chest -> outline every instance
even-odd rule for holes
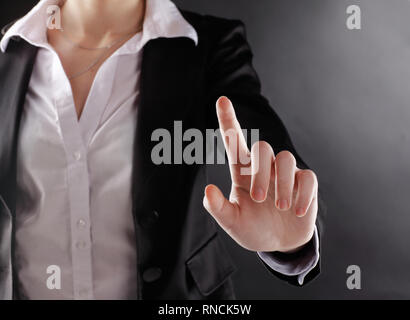
[[[80,118],[84,109],[86,102],[88,95],[89,97],[90,90],[96,75],[97,71],[95,70],[91,70],[85,75],[79,78],[74,78],[69,80],[71,86],[73,97],[74,104],[76,111],[78,120]],[[68,70],[72,69],[71,66],[66,64],[65,67]]]
[[[138,69],[138,60],[136,56],[122,56],[107,62],[99,71],[98,75],[93,80],[88,91],[82,89],[79,83],[74,84],[80,86],[77,91],[65,75],[62,65],[56,56],[44,49],[39,51],[34,64],[32,75],[25,98],[18,148],[20,153],[21,166],[31,172],[43,173],[43,168],[55,169],[50,171],[64,175],[64,168],[78,158],[86,159],[91,168],[110,167],[109,163],[99,163],[103,161],[109,162],[114,160],[112,153],[121,154],[125,157],[118,158],[117,164],[111,163],[114,167],[124,165],[121,161],[131,162],[139,99],[139,72],[132,72],[129,68]],[[80,97],[86,96],[80,119],[75,107],[76,103],[74,92],[78,93]],[[64,181],[63,178],[56,181]]]
[[[54,59],[58,58],[60,65],[58,68],[62,76],[65,75],[69,82],[73,99],[75,109],[77,114],[77,118],[80,119],[84,110],[89,95],[95,81],[111,81],[113,74],[112,65],[115,64],[118,57],[112,56],[127,39],[124,39],[111,47],[107,48],[102,47],[98,48],[89,48],[87,49],[78,47],[72,43],[63,40],[61,33],[55,32],[49,33],[49,42],[55,51]],[[108,64],[112,64],[105,68],[111,68],[111,74],[96,79],[102,67]],[[134,56],[139,55],[135,52]]]
[[[101,76],[96,77],[87,94],[87,97],[80,120],[74,106],[75,102],[72,86],[64,76],[63,69],[51,68],[56,71],[50,77],[42,62],[49,61],[52,66],[58,65],[58,61],[52,58],[46,50],[40,50],[36,60],[26,96],[21,120],[18,147],[18,161],[19,171],[32,175],[33,181],[41,181],[51,186],[64,185],[67,178],[67,170],[79,167],[79,163],[83,163],[86,169],[92,169],[93,172],[86,172],[81,176],[93,176],[97,179],[102,171],[107,174],[107,168],[130,168],[131,164],[139,98],[139,90],[135,87],[139,80],[137,74],[123,72],[123,67],[136,64],[135,59],[124,59],[108,64],[101,69]],[[114,74],[120,69],[119,76],[103,82],[108,74]],[[124,85],[124,77],[129,79],[132,75],[129,85]]]

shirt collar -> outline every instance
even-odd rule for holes
[[[191,24],[186,21],[176,6],[169,0],[147,0],[142,34],[138,37],[134,37],[120,49],[122,54],[129,53],[136,53],[150,40],[158,38],[169,38],[184,37],[189,38],[194,41],[196,46],[198,43],[198,36],[196,31]],[[0,43],[0,50],[5,53],[10,38],[17,36],[22,38],[31,44],[38,47],[48,47],[46,32],[48,17],[47,8],[51,5],[59,4],[59,0],[41,0],[30,12],[11,26],[2,39]],[[140,41],[136,40],[140,37]]]

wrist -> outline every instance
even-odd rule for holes
[[[280,249],[276,251],[276,252],[284,254],[292,254],[300,252],[305,248],[311,243],[314,236],[314,234],[312,234],[312,235],[309,239],[309,240],[304,243],[300,245],[298,245],[294,247]]]

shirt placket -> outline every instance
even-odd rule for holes
[[[69,81],[63,76],[55,74],[56,83],[60,83],[56,88],[57,96],[56,105],[67,161],[67,172],[68,192],[70,211],[70,225],[73,287],[73,293],[74,299],[94,299],[92,263],[92,242],[91,229],[92,221],[90,205],[90,177],[87,156],[89,142],[98,125],[100,119],[108,101],[112,87],[112,77],[108,77],[116,72],[117,60],[110,57],[100,68],[89,91],[89,96],[85,104],[80,120],[78,118]],[[64,70],[59,65],[61,73]],[[100,78],[107,79],[102,82]],[[92,105],[88,106],[91,101]]]
[[[56,106],[65,150],[67,163],[67,176],[70,225],[72,269],[73,283],[73,295],[74,299],[94,299],[93,286],[92,262],[90,216],[90,199],[89,190],[90,182],[87,161],[87,151],[84,144],[79,127],[76,113],[70,87],[65,85],[66,91],[62,97],[56,100]]]

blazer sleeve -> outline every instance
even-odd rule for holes
[[[206,71],[206,101],[208,109],[207,116],[208,128],[217,128],[218,124],[215,112],[215,102],[222,95],[229,97],[234,105],[237,117],[243,129],[260,129],[260,140],[264,140],[271,144],[276,154],[284,150],[290,151],[295,157],[299,168],[308,169],[307,165],[298,154],[293,145],[288,132],[283,123],[261,92],[261,85],[257,74],[252,64],[253,54],[246,38],[246,31],[243,23],[236,20],[223,20],[212,34],[217,34],[207,60]],[[320,239],[323,228],[322,224],[325,208],[321,197],[319,196],[317,227]],[[287,276],[274,271],[263,262],[269,271],[281,279],[298,286],[297,276]],[[304,284],[308,283],[320,273],[320,259],[318,263],[305,278]],[[286,259],[293,259],[289,255]]]

